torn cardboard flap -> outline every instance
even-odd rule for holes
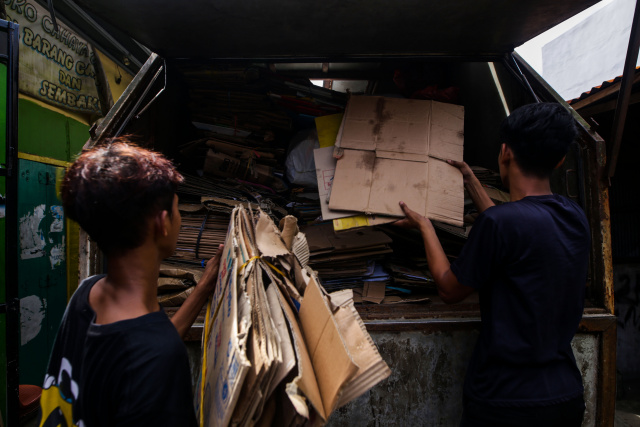
[[[358,367],[353,360],[344,341],[332,312],[317,283],[312,278],[306,290],[299,314],[301,327],[304,333],[305,342],[311,358],[323,404],[325,416],[331,414],[336,407],[342,390],[350,379],[357,373]]]
[[[343,123],[343,130],[335,144],[343,151],[342,157],[338,159],[332,185],[329,208],[333,210],[343,210],[394,216],[404,216],[398,201],[405,201],[410,208],[425,216],[455,225],[463,225],[464,193],[462,175],[458,169],[446,163],[445,159],[463,161],[464,107],[432,101],[354,96],[349,101]]]
[[[262,255],[270,257],[275,257],[289,254],[289,251],[282,239],[280,232],[273,222],[264,212],[260,211],[259,218],[256,227],[256,244]]]

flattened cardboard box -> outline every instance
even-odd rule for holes
[[[398,202],[402,200],[414,210],[430,218],[459,226],[463,225],[464,193],[462,176],[458,169],[446,163],[445,159],[463,160],[464,107],[432,101],[359,96],[353,96],[349,101],[336,145],[336,152],[342,154],[337,163],[329,204],[331,210],[346,210],[396,216],[404,216]]]

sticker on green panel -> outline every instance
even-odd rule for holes
[[[57,205],[49,206],[48,212],[45,203],[34,207],[32,211],[20,218],[19,222],[20,249],[21,247],[20,257],[23,260],[48,256],[50,260],[52,269],[64,262],[65,248],[64,221],[64,214],[62,206]],[[54,243],[51,233],[59,233],[61,236],[61,241],[51,246],[48,253],[44,249],[49,244]],[[46,215],[51,215],[49,230],[44,229],[41,225]]]

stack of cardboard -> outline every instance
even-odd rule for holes
[[[335,144],[334,155],[338,159],[332,179],[328,208],[333,211],[350,211],[399,217],[404,216],[397,202],[404,199],[417,212],[432,219],[459,226],[463,224],[464,194],[462,176],[458,169],[446,163],[447,159],[463,161],[464,107],[427,100],[413,100],[377,97],[353,96],[349,100]],[[326,177],[319,177],[319,181],[326,181]]]
[[[309,264],[318,274],[327,288],[334,288],[359,285],[368,280],[384,281],[389,277],[380,267],[376,260],[393,251],[390,246],[391,240],[384,232],[370,228],[340,232],[335,232],[330,221],[320,224],[307,226],[303,228],[309,242],[310,256]]]
[[[200,269],[185,267],[178,267],[174,265],[163,263],[160,268],[160,273],[158,281],[158,302],[164,307],[179,307],[193,291],[196,285],[204,272]]]
[[[183,161],[211,176],[240,179],[267,187],[276,192],[283,192],[288,190],[285,179],[285,154],[290,147],[291,139],[298,129],[311,127],[314,117],[343,111],[346,101],[346,94],[312,85],[309,81],[288,77],[258,66],[252,67],[204,67],[192,64],[184,64],[179,67],[189,85],[191,118],[195,127],[194,133],[198,136],[180,148]]]
[[[304,234],[298,232],[295,217],[285,217],[280,231],[268,215],[238,206],[232,212],[216,287],[207,312],[203,343],[203,370],[198,394],[201,422],[205,426],[252,425],[296,425],[317,424],[326,421],[334,410],[361,395],[390,374],[390,370],[380,356],[353,305],[353,295],[350,290],[327,295],[306,263],[307,248]]]

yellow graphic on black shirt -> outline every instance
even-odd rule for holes
[[[73,403],[77,400],[79,393],[79,388],[77,383],[73,380],[72,373],[72,367],[67,358],[63,358],[61,362],[60,370],[57,378],[47,374],[45,378],[42,395],[40,400],[42,416],[39,427],[84,427],[84,422],[79,420],[77,424],[73,422]]]

